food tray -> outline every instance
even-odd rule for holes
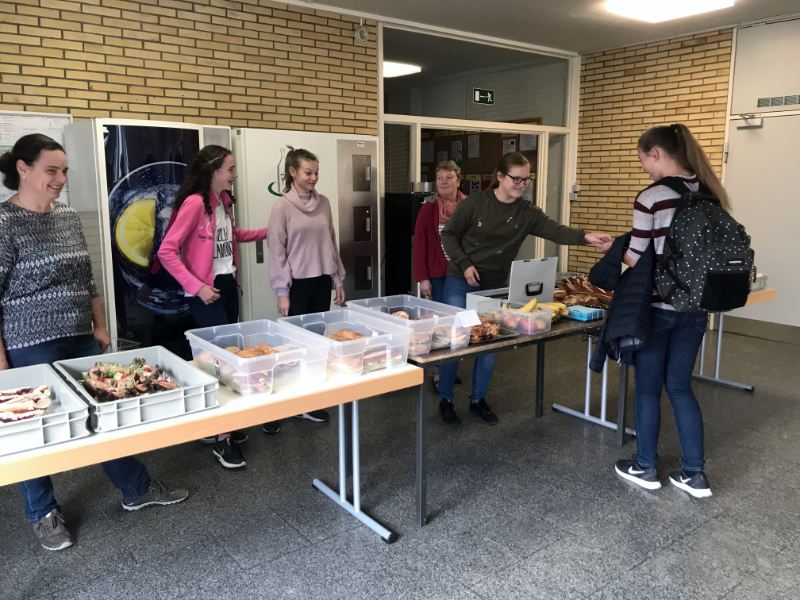
[[[550,330],[552,321],[552,309],[540,307],[531,312],[517,310],[524,304],[511,302],[511,308],[502,308],[502,300],[490,299],[478,304],[477,311],[479,315],[492,318],[502,327],[528,335],[543,333]]]
[[[411,330],[403,325],[397,325],[389,320],[360,311],[349,309],[344,309],[296,316],[279,318],[277,322],[314,333],[327,345],[326,381],[349,377],[357,377],[365,373],[402,366],[407,359]],[[343,329],[348,329],[366,336],[360,339],[341,342],[324,337],[329,334],[336,333]]]
[[[590,321],[600,319],[602,319],[604,315],[604,311],[603,309],[580,306],[571,306],[567,308],[568,313],[565,318],[582,321]]]
[[[464,309],[408,295],[394,295],[394,296],[348,301],[347,306],[357,311],[365,312],[405,327],[411,330],[408,353],[414,355],[426,355],[432,350],[449,347],[453,350],[468,346],[470,327],[456,327],[456,315]],[[396,311],[404,311],[409,314],[410,319],[392,316]]]
[[[91,427],[99,433],[160,420],[217,407],[216,394],[219,384],[216,379],[201,371],[161,346],[155,346],[133,350],[54,362],[54,367],[77,391],[79,396],[89,404]],[[98,362],[129,364],[136,358],[142,358],[152,365],[160,365],[179,384],[181,388],[121,400],[99,403],[91,396],[82,384],[82,373],[87,371]]]
[[[43,416],[10,423],[0,423],[0,456],[6,455],[51,445],[87,436],[91,433],[88,427],[89,407],[57,374],[49,365],[43,364],[0,371],[0,389],[5,390],[13,388],[46,386],[50,388],[52,402]]]
[[[477,345],[501,341],[505,339],[515,338],[520,336],[519,332],[507,329],[501,327],[499,330],[499,335],[492,338],[475,342],[470,341],[470,345]]]
[[[189,341],[196,366],[215,377],[239,393],[244,394],[279,392],[301,382],[312,383],[324,381],[328,351],[328,345],[311,333],[268,320],[259,320],[248,322],[191,330],[184,333]],[[265,343],[280,351],[276,354],[250,358],[242,358],[224,349],[235,346],[239,349],[258,346]]]

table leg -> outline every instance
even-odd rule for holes
[[[616,437],[617,445],[621,446],[625,444],[626,429],[627,395],[629,368],[628,364],[620,363],[619,386],[618,413]]]
[[[384,527],[368,515],[361,511],[360,492],[360,463],[359,438],[358,401],[354,401],[349,405],[351,417],[351,427],[346,426],[344,415],[345,411],[344,405],[339,406],[339,480],[340,489],[338,493],[318,479],[312,480],[312,486],[321,491],[337,504],[361,522],[380,535],[384,542],[391,543],[397,540],[397,535]],[[348,502],[346,496],[346,483],[347,441],[348,437],[350,441],[351,466],[353,475],[353,503]],[[348,430],[352,434],[348,436]]]
[[[418,386],[417,409],[417,427],[416,438],[417,442],[416,453],[416,521],[419,527],[425,526],[427,522],[427,473],[428,469],[427,458],[427,428],[428,380],[431,370],[428,366],[423,371],[423,382]]]
[[[715,359],[715,371],[714,376],[708,376],[703,374],[705,347],[705,342],[706,336],[704,336],[701,348],[700,372],[691,374],[694,378],[724,386],[745,391],[749,393],[754,393],[754,386],[723,379],[719,378],[720,369],[723,326],[724,314],[719,312],[718,333],[717,345]]]
[[[353,463],[353,442],[352,437],[353,411],[353,407],[351,403],[347,403],[339,406],[339,415],[344,429],[342,430],[340,425],[340,433],[343,437],[344,443],[344,461],[347,478],[353,475],[352,467]]]
[[[538,342],[536,345],[537,356],[536,357],[536,382],[535,411],[535,418],[543,417],[544,392],[545,360],[545,342]]]

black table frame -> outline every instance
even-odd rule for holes
[[[466,349],[454,351],[446,349],[436,350],[426,355],[418,356],[409,355],[410,362],[424,369],[423,382],[418,387],[417,395],[416,470],[415,501],[416,508],[415,521],[421,528],[427,524],[427,488],[428,466],[427,443],[429,377],[434,366],[456,361],[535,345],[537,350],[534,416],[538,418],[543,415],[544,398],[545,342],[583,334],[597,335],[600,328],[600,322],[585,322],[567,321],[554,324],[549,332],[533,335],[525,335],[509,340],[470,346]],[[620,372],[618,413],[616,441],[619,446],[624,445],[626,438],[625,430],[626,424],[628,366],[622,363]]]

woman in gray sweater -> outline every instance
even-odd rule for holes
[[[19,139],[11,151],[0,156],[0,171],[5,186],[17,192],[0,206],[0,370],[100,354],[109,346],[110,340],[97,290],[93,280],[91,263],[78,215],[74,210],[57,200],[67,180],[67,160],[62,146],[43,134],[30,134]],[[185,489],[170,489],[156,479],[151,479],[145,466],[131,456],[101,463],[105,473],[124,495],[122,505],[125,510],[137,510],[147,505],[177,503],[189,496]],[[42,546],[49,550],[60,550],[72,545],[72,538],[54,496],[53,484],[49,476],[18,483],[25,500],[25,511]],[[39,383],[30,381],[32,388]]]

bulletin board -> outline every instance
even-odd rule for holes
[[[41,133],[52,138],[63,146],[64,142],[64,131],[66,126],[72,123],[72,115],[68,114],[42,113],[14,111],[0,111],[0,155],[12,149],[16,141],[22,136],[33,133]],[[0,180],[0,202],[4,202],[16,192],[6,188]],[[68,185],[65,185],[58,200],[69,206],[69,198]]]
[[[534,181],[527,187],[523,196],[532,202],[536,201],[536,186],[535,182],[538,163],[538,134],[528,134],[430,129],[421,129],[421,162],[423,179],[427,181],[435,181],[435,166],[445,160],[453,160],[462,170],[462,182],[461,189],[466,195],[489,188],[494,170],[500,158],[507,152],[521,152],[531,163],[531,177]]]

